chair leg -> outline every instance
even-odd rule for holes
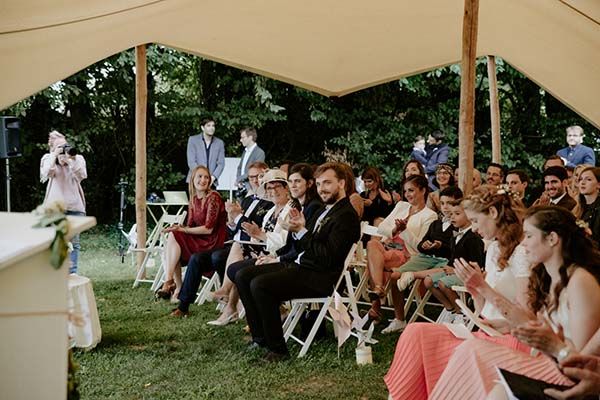
[[[424,308],[427,302],[431,296],[432,295],[431,290],[428,289],[424,296],[422,297],[418,303],[417,308],[408,321],[408,323],[412,323],[413,322],[420,316],[426,318],[423,313]]]
[[[286,342],[292,334],[299,321],[301,317],[303,312],[307,305],[304,303],[296,303],[292,305],[292,309],[283,324],[284,338]]]
[[[332,301],[332,297],[330,296],[323,305],[315,321],[309,334],[305,340],[298,357],[299,358],[303,357],[307,352],[325,316]]]

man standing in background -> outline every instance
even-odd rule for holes
[[[571,126],[566,129],[566,141],[569,146],[562,149],[557,152],[557,155],[560,156],[566,167],[574,167],[581,164],[588,164],[595,167],[595,155],[593,149],[582,144],[584,136],[583,129],[579,126]]]
[[[256,144],[257,138],[257,133],[255,128],[247,127],[240,130],[240,141],[244,147],[244,151],[237,169],[236,178],[236,182],[238,186],[245,185],[248,190],[250,187],[248,181],[248,171],[249,165],[257,161],[265,161],[265,152]]]
[[[215,121],[211,118],[207,118],[201,121],[201,127],[202,133],[189,137],[187,147],[187,161],[189,169],[185,183],[189,183],[191,172],[197,165],[203,165],[207,167],[211,174],[214,188],[217,186],[218,179],[223,171],[225,164],[225,156],[224,143],[221,139],[214,137],[215,129]]]

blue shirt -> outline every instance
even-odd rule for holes
[[[574,167],[581,164],[589,164],[595,167],[595,155],[593,149],[581,144],[579,144],[574,147],[569,146],[562,149],[557,152],[557,155],[567,160],[566,166]]]

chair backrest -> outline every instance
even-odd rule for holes
[[[187,214],[187,211],[183,211],[182,213],[178,214],[164,214],[162,218],[162,222],[163,228],[174,224],[182,224],[184,221]]]
[[[163,191],[163,195],[166,203],[188,204],[188,196],[186,192],[184,191]]]
[[[349,266],[351,263],[357,248],[357,243],[354,243],[348,253],[345,259],[343,268],[341,272],[337,282],[334,288],[334,291],[337,291],[340,285],[344,278]]]

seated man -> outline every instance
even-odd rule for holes
[[[567,193],[568,177],[566,169],[563,167],[557,166],[547,167],[543,174],[544,186],[545,190],[539,198],[534,202],[532,206],[553,204],[565,208],[571,212],[576,205],[576,201]]]
[[[504,181],[505,172],[504,167],[500,164],[493,162],[489,164],[486,173],[486,183],[488,184],[497,186],[502,184]]]
[[[528,202],[526,200],[526,190],[528,186],[529,182],[529,178],[525,170],[519,169],[513,169],[508,172],[506,176],[506,182],[508,189],[512,192],[517,193],[524,206],[528,206]]]
[[[217,250],[194,254],[190,259],[181,291],[179,295],[179,307],[171,312],[171,316],[180,317],[187,317],[189,313],[189,307],[195,300],[198,289],[202,280],[202,276],[208,272],[216,270],[222,276],[223,263],[227,265],[242,258],[242,249],[238,242]],[[228,214],[228,236],[236,240],[249,241],[250,237],[242,228],[242,224],[246,222],[253,222],[261,226],[264,216],[274,203],[260,198],[254,194],[258,188],[260,179],[268,168],[264,162],[255,162],[250,165],[248,175],[252,193],[245,197],[240,204],[228,201],[225,206]]]
[[[235,277],[235,282],[245,309],[247,321],[252,334],[251,348],[262,347],[268,350],[264,360],[277,361],[289,356],[283,333],[279,308],[280,302],[296,298],[329,296],[344,266],[345,259],[353,244],[357,242],[360,236],[360,222],[345,193],[345,172],[340,163],[325,163],[319,167],[315,173],[318,192],[326,206],[325,211],[315,214],[307,224],[301,212],[294,209],[290,211],[289,230],[295,233],[300,254],[294,262],[250,266],[239,271]]]

